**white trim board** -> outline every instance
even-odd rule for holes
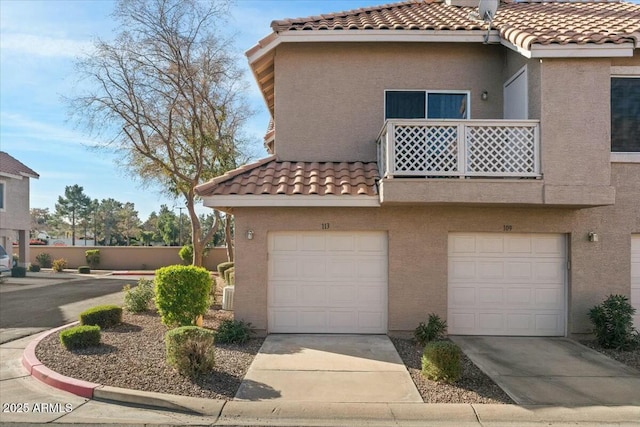
[[[218,195],[203,197],[204,206],[213,208],[222,207],[380,207],[379,196],[346,196],[292,195],[241,195],[225,196]]]

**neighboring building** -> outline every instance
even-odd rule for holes
[[[299,19],[273,21],[271,34],[246,53],[273,120],[266,142],[271,156],[196,187],[206,205],[234,214],[236,229],[236,267],[235,316],[268,333],[404,333],[412,330],[432,312],[447,320],[449,334],[559,336],[591,332],[586,311],[612,293],[628,295],[640,310],[640,5],[621,2],[502,2],[492,23],[474,20],[475,3],[464,0],[414,1]]]
[[[40,178],[37,173],[7,153],[0,151],[0,243],[6,250],[8,254],[17,253],[19,257],[19,265],[25,266],[29,259],[30,221],[29,192],[29,178]],[[18,252],[12,246],[15,241],[19,241]]]

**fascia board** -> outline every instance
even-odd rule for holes
[[[380,207],[379,198],[376,196],[325,196],[303,195],[294,196],[288,195],[241,195],[229,196],[218,195],[214,196],[207,196],[202,198],[204,206],[213,208],[222,207],[228,208],[235,207]]]

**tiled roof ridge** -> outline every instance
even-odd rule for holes
[[[21,175],[35,178],[39,178],[39,174],[6,152],[0,150],[0,172],[9,174],[14,175]]]
[[[369,6],[348,10],[304,17],[292,18],[286,18],[272,21],[271,24],[272,29],[277,32],[277,27],[286,25],[299,24],[311,21],[318,21],[326,19],[333,19],[346,17],[374,11],[378,11],[400,7],[424,2],[427,3],[438,3],[442,0],[406,0],[400,2],[388,3],[380,5]]]

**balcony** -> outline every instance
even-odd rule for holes
[[[538,120],[453,120],[394,119],[387,120],[378,137],[379,190],[380,202],[384,205],[415,204],[440,205],[455,204],[459,205],[514,206],[550,206],[576,208],[610,205],[615,202],[615,189],[607,183],[595,185],[577,181],[571,182],[543,179],[542,158],[556,177],[567,167],[566,161],[553,156],[554,149],[546,148],[546,156],[541,144],[540,125]],[[557,150],[559,138],[549,140]]]
[[[380,134],[378,142],[380,174],[382,178],[409,177],[506,178],[541,178],[540,160],[539,122],[531,120],[521,121],[501,120],[497,121],[479,120],[394,120],[387,121]]]

